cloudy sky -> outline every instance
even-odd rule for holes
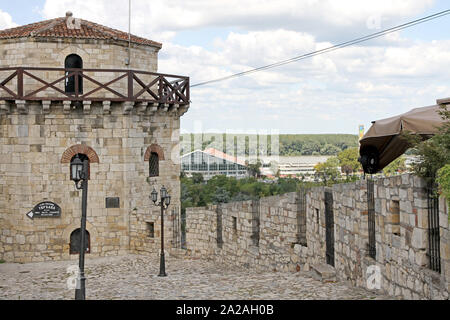
[[[200,131],[262,132],[276,130],[282,133],[357,133],[359,123],[369,127],[372,120],[384,118],[407,111],[415,107],[435,104],[436,99],[450,97],[450,74],[447,70],[450,65],[450,14],[442,18],[354,46],[244,77],[192,88],[190,110],[182,119],[182,132]],[[132,0],[132,33],[163,43],[159,58],[159,72],[191,76],[191,84],[215,79],[307,53],[382,30],[450,8],[448,0],[247,0]],[[128,31],[128,0],[16,0],[0,2],[0,29],[63,16],[68,9],[77,17]]]

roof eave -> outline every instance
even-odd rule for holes
[[[103,41],[111,41],[124,46],[128,46],[128,41],[123,39],[104,37],[106,38],[101,38],[81,37],[83,36],[77,37],[60,36],[54,35],[50,36],[36,35],[31,35],[17,37],[8,37],[0,38],[0,40],[5,39],[5,40],[10,39],[15,39],[20,40],[27,39],[44,40],[68,39],[77,40],[82,40]],[[158,49],[158,51],[162,49],[162,44],[158,43],[142,43],[131,41],[131,43],[135,45],[142,46],[152,47]]]
[[[437,105],[445,105],[450,104],[450,97],[448,98],[438,99],[437,101]]]

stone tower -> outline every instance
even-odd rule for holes
[[[69,11],[64,17],[0,31],[0,259],[13,262],[25,262],[76,258],[81,212],[81,191],[77,191],[69,173],[70,163],[77,154],[89,160],[89,180],[87,222],[89,254],[93,256],[158,252],[160,245],[160,209],[153,205],[149,197],[153,187],[158,191],[164,184],[173,198],[165,216],[165,246],[170,249],[179,246],[180,181],[179,144],[180,117],[189,109],[189,77],[157,74],[157,57],[162,44],[74,17]],[[32,220],[26,215],[44,202],[60,206],[60,214],[54,216],[36,215]]]

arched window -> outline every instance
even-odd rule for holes
[[[70,236],[70,254],[78,254],[80,253],[81,235],[81,229],[79,228],[73,231]],[[85,253],[90,253],[90,236],[89,232],[85,229],[85,239],[86,249]]]
[[[83,62],[81,57],[75,54],[71,54],[66,57],[65,62],[65,68],[82,69],[83,67]],[[72,76],[65,79],[65,92],[68,93],[75,94],[75,75]],[[79,92],[77,93],[83,93],[83,80],[81,76],[79,76],[78,78],[78,82]],[[67,71],[66,76],[71,72]]]
[[[88,160],[88,177],[86,178],[90,179],[90,164],[88,156],[84,154],[78,153],[72,157],[70,162],[72,163],[73,160],[77,157],[79,158],[81,162],[84,162],[84,160]],[[70,177],[72,177],[71,173],[69,172]],[[69,171],[70,170],[70,168],[72,166],[69,166]]]
[[[159,162],[165,160],[164,153],[162,147],[156,144],[152,144],[152,145],[148,147],[145,153],[144,157],[144,161],[149,161],[149,177],[158,177],[159,175]]]
[[[149,159],[149,176],[151,177],[155,177],[159,176],[159,157],[157,153],[156,152],[152,152]]]

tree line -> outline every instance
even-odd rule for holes
[[[205,133],[201,134],[182,134],[180,138],[181,148],[181,155],[199,149],[213,148],[232,155],[242,156],[257,155],[266,155],[277,154],[281,156],[323,155],[337,155],[339,152],[352,147],[358,147],[358,136],[349,134],[295,134],[267,135],[251,135],[240,134],[228,135],[224,133],[216,134]],[[272,150],[274,148],[279,150]]]
[[[181,175],[181,195],[182,211],[189,207],[200,207],[215,204],[239,201],[254,200],[264,197],[278,195],[286,193],[298,191],[303,188],[308,188],[316,186],[330,186],[337,183],[346,183],[358,180],[362,171],[361,165],[358,161],[359,153],[359,148],[349,148],[339,153],[336,157],[330,157],[325,163],[318,163],[315,167],[315,177],[314,181],[308,181],[304,175],[282,178],[278,176],[275,180],[269,180],[262,176],[260,171],[261,163],[248,165],[249,177],[240,179],[223,175],[214,176],[206,182],[201,173],[193,173],[191,177],[187,177],[183,172]],[[406,171],[405,161],[405,157],[400,157],[384,169],[383,174],[388,176]]]
[[[239,201],[254,200],[264,197],[278,195],[298,191],[303,188],[321,185],[321,183],[309,182],[304,182],[295,178],[281,178],[271,181],[261,181],[254,177],[238,179],[222,175],[214,176],[206,182],[201,174],[194,173],[191,177],[181,176],[181,198],[182,212],[189,207],[200,207],[215,204]]]

